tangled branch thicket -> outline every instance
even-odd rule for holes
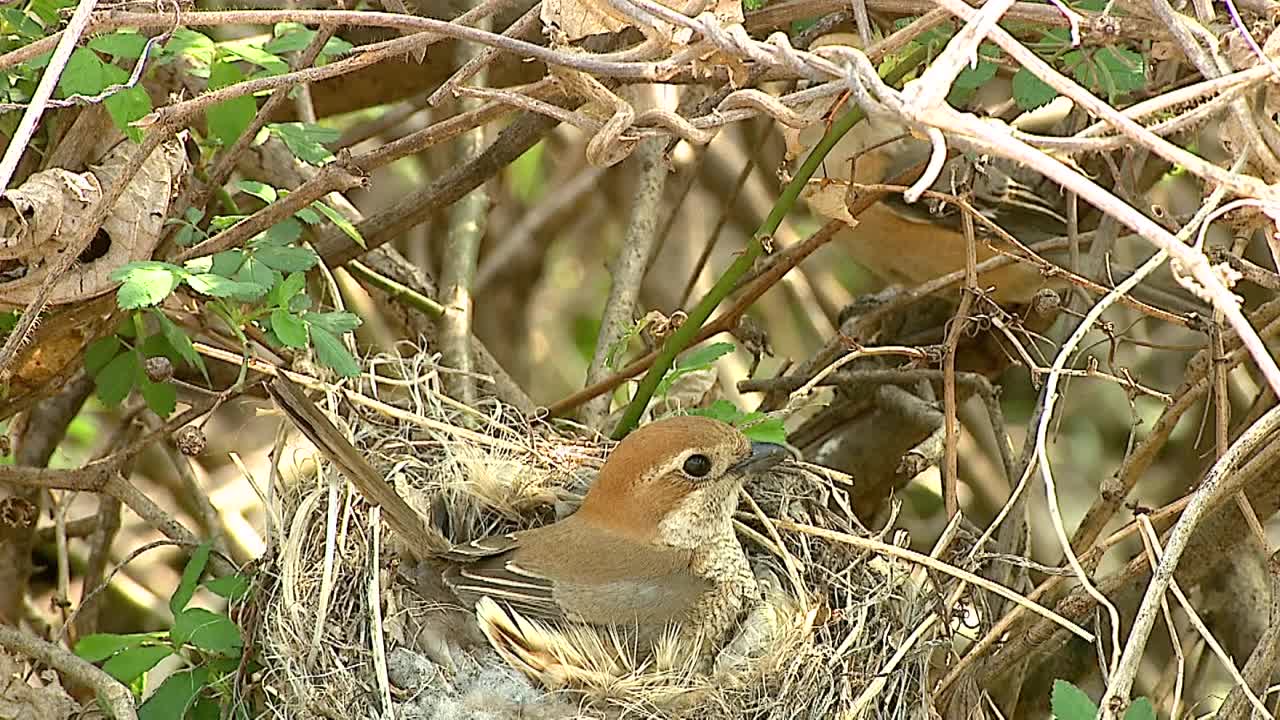
[[[1149,699],[1159,716],[1273,717],[1280,623],[1276,542],[1280,302],[1279,6],[1270,0],[1039,3],[1010,0],[788,0],[747,9],[733,0],[488,0],[463,8],[444,0],[384,1],[379,9],[98,6],[87,0],[6,8],[0,17],[1,123],[10,140],[0,164],[0,304],[18,310],[0,354],[14,465],[0,470],[0,620],[0,666],[26,662],[61,674],[25,673],[0,708],[66,718],[77,685],[92,689],[121,717],[135,711],[125,686],[65,651],[88,634],[169,628],[175,558],[138,550],[160,536],[185,547],[216,537],[215,575],[254,559],[256,594],[234,609],[254,656],[203,692],[281,718],[346,715],[463,716],[1039,717],[1074,690],[1111,719]],[[284,368],[316,388],[401,495],[456,540],[542,524],[571,510],[614,437],[646,418],[698,409],[726,419],[779,420],[802,461],[748,486],[736,521],[766,595],[730,644],[701,666],[676,643],[645,659],[584,635],[578,666],[545,694],[494,657],[443,641],[459,618],[442,611],[377,513],[322,461],[316,474],[287,463],[298,447],[241,403]]]

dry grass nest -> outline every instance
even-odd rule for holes
[[[925,718],[928,659],[936,646],[913,631],[937,616],[941,596],[922,569],[835,541],[776,527],[778,518],[862,537],[870,536],[848,509],[845,481],[812,466],[793,462],[748,483],[738,514],[739,537],[765,590],[763,602],[744,620],[740,632],[710,661],[696,662],[674,642],[641,659],[608,635],[584,641],[578,659],[588,667],[555,692],[524,678],[482,643],[460,651],[431,625],[440,604],[410,588],[394,534],[373,532],[379,514],[293,432],[275,448],[281,461],[269,499],[273,546],[261,566],[253,632],[264,700],[273,718],[382,718],[390,706],[400,718],[612,717]],[[556,424],[529,420],[493,402],[467,409],[441,393],[441,370],[430,357],[415,355],[406,358],[374,357],[360,381],[330,390],[320,404],[411,505],[445,529],[454,541],[544,524],[570,513],[607,454],[609,443],[583,441]]]

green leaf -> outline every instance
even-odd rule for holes
[[[1132,702],[1123,717],[1123,720],[1156,720],[1156,715],[1155,710],[1150,700],[1144,697],[1140,697]]]
[[[971,67],[966,65],[956,78],[953,87],[965,89],[977,89],[996,76],[997,65],[990,61],[979,59],[975,66]]]
[[[184,56],[193,63],[197,77],[207,77],[209,67],[213,61],[216,51],[216,44],[208,36],[196,31],[183,27],[179,27],[174,30],[162,49],[161,57],[167,59]]]
[[[238,655],[243,645],[243,640],[239,629],[228,616],[201,608],[188,608],[175,616],[171,637],[176,644],[189,644],[207,653],[233,657]]]
[[[250,245],[256,248],[263,247],[274,247],[287,246],[298,241],[302,237],[303,227],[300,221],[292,216],[277,223],[251,240]]]
[[[284,345],[297,348],[305,347],[308,339],[307,326],[299,317],[290,313],[285,308],[277,308],[272,311],[270,318],[272,330]]]
[[[279,280],[276,274],[267,266],[251,254],[240,267],[236,274],[235,279],[241,282],[261,286],[268,289],[276,284]]]
[[[690,415],[711,417],[736,426],[750,439],[754,441],[784,444],[787,440],[785,425],[781,419],[767,416],[759,411],[744,412],[728,401],[723,399],[714,401],[710,406],[689,411]]]
[[[210,266],[207,271],[229,279],[234,278],[244,263],[246,255],[242,250],[236,249],[217,253],[212,257]]]
[[[137,85],[113,91],[103,102],[115,126],[128,136],[133,142],[141,142],[142,132],[139,128],[132,127],[131,123],[141,119],[152,111],[152,104],[149,96],[143,88]],[[130,76],[121,69],[107,64],[104,68],[104,74],[109,84],[123,84],[128,82]]]
[[[140,391],[149,409],[162,418],[167,418],[176,410],[177,400],[176,387],[171,383],[154,383],[144,377],[141,383]]]
[[[303,50],[310,44],[316,33],[296,23],[279,23],[273,29],[274,39],[264,44],[263,50],[275,54],[281,54]],[[350,51],[353,46],[344,40],[333,36],[326,43],[321,52],[322,55],[339,55]]]
[[[357,377],[362,373],[359,365],[337,336],[320,326],[312,324],[310,328],[311,337],[318,361],[344,377]]]
[[[92,49],[118,58],[133,59],[139,59],[148,39],[135,31],[118,31],[118,32],[97,36],[90,39],[86,46]]]
[[[267,204],[275,202],[278,196],[276,189],[270,185],[261,182],[250,180],[240,180],[237,184],[238,189],[258,199]]]
[[[224,277],[210,273],[206,273],[188,276],[185,280],[192,289],[202,294],[220,298],[231,298],[248,302],[263,296],[267,291],[267,287],[255,284],[230,280]]]
[[[543,191],[546,172],[546,164],[544,159],[546,143],[540,141],[522,154],[505,169],[512,193],[526,205],[534,204]]]
[[[1014,75],[1012,81],[1012,94],[1019,107],[1024,110],[1031,110],[1043,106],[1057,97],[1057,92],[1051,87],[1025,68],[1021,68]]]
[[[362,248],[367,248],[365,242],[358,230],[349,220],[323,202],[315,201],[309,206],[315,209],[325,216],[332,222],[359,246]]]
[[[152,668],[162,660],[174,653],[171,647],[163,645],[148,645],[127,649],[113,656],[103,664],[102,669],[116,679],[127,685],[131,683]]]
[[[670,371],[665,375],[655,391],[656,395],[663,395],[667,393],[675,380],[682,376],[711,366],[716,359],[733,351],[736,347],[731,343],[720,342],[702,346],[684,353],[682,357],[678,359]]]
[[[95,52],[84,47],[73,50],[57,87],[59,97],[64,98],[74,95],[96,95],[109,85],[105,73],[105,65]]]
[[[212,540],[206,540],[194,549],[188,562],[184,568],[180,582],[170,599],[169,608],[175,616],[182,612],[190,601],[196,589],[208,563],[212,548]]]
[[[306,274],[301,272],[295,272],[289,274],[278,284],[273,287],[268,296],[268,306],[290,308],[291,302],[304,288],[306,283]]]
[[[210,136],[219,141],[224,147],[232,145],[239,136],[251,123],[257,111],[256,101],[250,94],[222,101],[206,110],[206,117]],[[244,79],[243,74],[233,63],[220,59],[210,67],[209,90],[216,90],[239,83]]]
[[[220,44],[221,49],[228,53],[262,68],[272,75],[286,74],[289,70],[288,63],[275,55],[260,48],[250,42],[242,41],[233,41]]]
[[[232,601],[239,600],[246,596],[249,590],[249,581],[244,575],[237,573],[208,580],[204,585],[209,591],[219,596]]]
[[[270,132],[283,142],[294,156],[312,165],[322,165],[332,160],[335,156],[324,145],[335,141],[340,137],[340,131],[313,124],[294,122],[288,123],[271,123],[266,126]]]
[[[125,264],[111,274],[111,280],[123,283],[117,293],[117,304],[122,309],[134,309],[156,305],[169,296],[179,283],[186,271],[174,265],[152,261],[143,261]]]
[[[1055,680],[1053,686],[1051,694],[1051,709],[1055,720],[1095,720],[1098,709],[1088,695],[1071,683],[1061,680]]]
[[[362,321],[358,316],[348,312],[330,312],[328,313],[308,313],[304,316],[304,320],[314,326],[318,326],[334,334],[340,334],[352,331],[361,325]]]
[[[203,359],[195,349],[191,340],[185,331],[172,322],[169,318],[159,311],[153,311],[156,317],[162,333],[170,345],[185,362],[199,370],[207,383],[210,379]]]
[[[1144,87],[1146,83],[1145,60],[1141,54],[1125,49],[1108,47],[1087,53],[1081,50],[1068,52],[1063,57],[1063,62],[1072,70],[1076,80],[1095,93],[1107,95],[1113,99]]]
[[[137,710],[138,720],[178,720],[183,718],[189,707],[195,702],[198,695],[209,682],[210,670],[204,667],[197,667],[190,670],[177,672],[169,676]]]
[[[107,406],[117,406],[132,390],[141,374],[141,359],[136,351],[129,350],[118,355],[108,363],[94,378],[98,397]]]
[[[318,256],[312,249],[301,247],[265,247],[254,251],[254,257],[264,265],[272,269],[285,273],[304,273],[314,267],[320,261]]]
[[[121,342],[117,336],[111,335],[95,341],[88,346],[85,353],[85,365],[87,374],[91,377],[98,375],[101,371],[118,353],[121,347]]]
[[[74,651],[77,656],[89,662],[96,663],[104,660],[123,650],[138,646],[153,637],[148,633],[129,634],[97,633],[84,636],[76,643]]]

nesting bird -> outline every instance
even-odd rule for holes
[[[750,442],[741,432],[726,423],[706,417],[682,416],[659,420],[635,431],[613,450],[578,511],[562,521],[540,528],[478,540],[453,547],[445,556],[456,563],[445,572],[445,580],[463,600],[473,604],[486,595],[528,616],[546,619],[568,619],[594,625],[636,625],[652,631],[674,623],[694,627],[715,638],[728,628],[758,591],[745,556],[731,526],[741,481],[748,472],[769,466],[785,455],[778,445]]]
[[[269,387],[274,399],[307,436],[369,498],[382,505],[392,527],[417,552],[441,564],[443,581],[466,606],[491,607],[484,597],[530,618],[638,630],[640,638],[653,640],[672,627],[695,632],[711,642],[721,639],[760,593],[731,523],[738,491],[746,474],[768,468],[787,455],[780,445],[753,442],[729,424],[706,417],[682,416],[659,420],[634,431],[613,450],[576,513],[551,525],[446,547],[421,522],[332,423],[289,380],[277,379]],[[486,613],[480,612],[481,627],[499,652],[503,652],[502,627],[486,626]]]

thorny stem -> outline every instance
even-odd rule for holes
[[[764,243],[769,242],[810,178],[814,175],[826,156],[849,130],[866,117],[861,108],[854,108],[837,120],[809,154],[783,191],[768,216],[748,242],[747,246],[706,295],[690,312],[684,323],[669,337],[637,389],[612,435],[614,439],[620,439],[634,429],[659,384],[679,353],[689,346],[715,308],[735,287],[739,278],[749,271],[755,262],[764,252]],[[925,59],[925,48],[916,48],[884,74],[883,82],[895,84],[918,67]]]

